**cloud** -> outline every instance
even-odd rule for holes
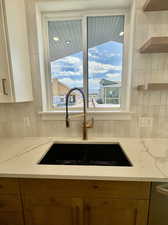
[[[93,78],[95,79],[89,78],[89,87],[92,89],[98,89],[99,87],[101,78]]]
[[[69,56],[68,56],[61,59],[57,60],[53,62],[51,62],[51,72],[53,77],[64,76],[81,76],[83,73],[83,68],[82,61],[79,57]]]
[[[92,47],[94,48],[90,48],[88,49],[90,53],[98,54],[98,48],[96,47]]]
[[[69,78],[62,78],[64,79],[59,79],[60,82],[63,83],[69,87],[72,87],[70,88],[75,87],[82,87],[83,85],[83,80],[76,80]]]
[[[121,54],[119,53],[111,53],[109,54],[108,52],[108,57],[121,57]]]
[[[82,73],[84,72],[80,71],[82,72],[78,71],[77,72],[71,71],[62,71],[58,72],[52,72],[53,77],[60,77],[58,78],[63,77],[67,77],[78,76],[82,76]]]
[[[89,73],[91,74],[106,73],[110,71],[111,70],[117,71],[122,70],[122,66],[116,66],[109,64],[105,64],[98,62],[94,61],[90,61],[89,64]]]
[[[88,52],[88,54],[89,60],[94,59],[99,59],[101,57],[97,54],[95,54]]]
[[[116,78],[120,80],[121,80],[121,75],[122,77],[121,73],[108,73],[107,75],[106,73],[106,78],[111,79],[116,79]]]
[[[76,80],[69,78],[63,78],[58,80],[60,81],[60,82],[71,88],[74,87],[83,87],[83,80]],[[98,90],[100,87],[100,80],[102,80],[97,78],[93,79],[90,78],[89,81],[89,89],[92,93],[94,91],[98,91]]]
[[[82,61],[79,57],[72,56],[69,56],[62,58],[58,60],[57,61],[57,62],[69,64],[74,65],[79,65],[83,62]]]

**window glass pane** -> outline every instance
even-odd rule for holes
[[[122,76],[123,55],[124,33],[124,16],[99,16],[97,17],[88,17],[88,66],[89,88],[89,104],[91,108],[93,104],[96,107],[120,107],[120,95]]]
[[[74,87],[83,88],[83,63],[82,40],[82,31],[81,20],[62,20],[58,21],[48,21],[49,44],[50,64],[51,77],[52,85],[52,103],[53,107],[65,107],[65,97],[67,93],[70,89]],[[82,103],[81,96],[78,92],[73,92],[70,99],[70,103],[71,107],[80,107]]]

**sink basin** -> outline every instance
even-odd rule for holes
[[[57,144],[53,144],[49,150],[39,163],[39,164],[54,165],[86,165],[97,166],[95,165],[102,166],[123,166],[128,167],[132,166],[132,165],[130,161],[119,144],[70,144],[72,143],[64,144],[59,143]]]

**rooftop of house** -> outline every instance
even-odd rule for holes
[[[112,85],[119,84],[119,82],[112,81],[104,79],[103,78],[100,82],[101,85],[106,86]]]

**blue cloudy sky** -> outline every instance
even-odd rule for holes
[[[123,45],[124,44],[110,41],[95,47],[88,49],[88,56],[89,62],[88,66],[89,70],[89,93],[97,93],[99,89],[99,84],[101,79],[105,79],[115,81],[121,81],[122,77],[122,65],[123,49]],[[51,63],[51,68],[52,78],[57,78],[61,82],[65,84],[71,88],[74,87],[83,87],[83,56],[82,52],[81,52],[65,57],[52,62]]]

